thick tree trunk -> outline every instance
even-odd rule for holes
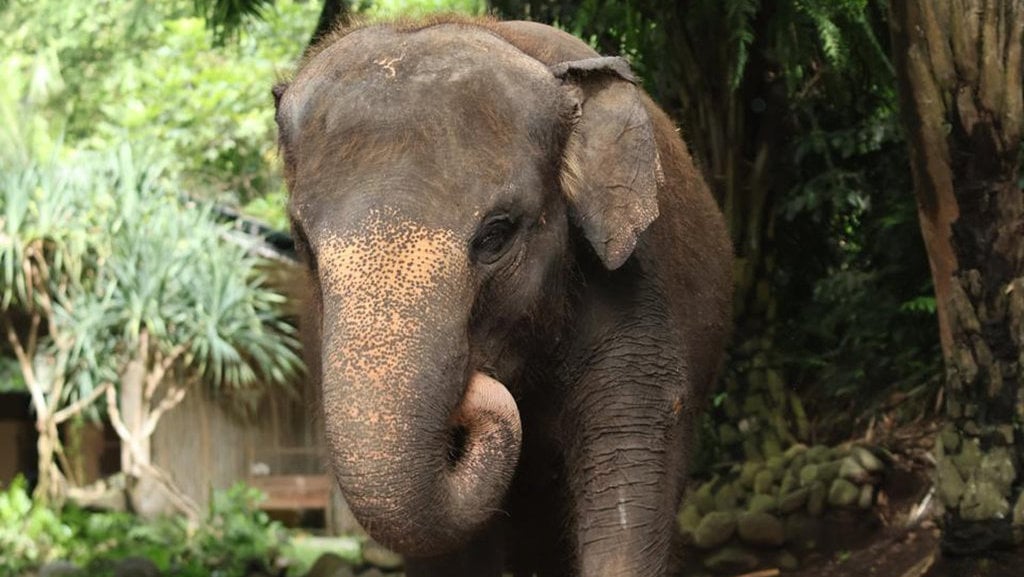
[[[336,28],[348,24],[349,20],[349,13],[348,6],[345,0],[323,0],[323,6],[315,29],[309,41],[309,46],[313,46],[322,38]]]
[[[40,502],[57,504],[61,502],[63,494],[63,479],[56,462],[57,445],[59,441],[56,428],[52,423],[52,419],[48,418],[37,419],[37,463],[38,475],[37,484],[34,491],[34,495]]]
[[[946,510],[943,545],[946,553],[972,555],[1021,542],[1024,523],[1024,308],[1024,195],[1019,184],[1022,122],[1021,33],[1024,22],[1024,0],[892,0],[891,7],[893,46],[922,230],[932,266],[946,369],[946,425],[937,444],[937,491]]]

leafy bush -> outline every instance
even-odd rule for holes
[[[19,575],[53,560],[73,556],[72,548],[76,544],[74,530],[62,521],[59,515],[46,507],[35,506],[28,494],[25,479],[19,476],[6,491],[0,492],[0,575]]]
[[[149,558],[163,573],[184,577],[229,577],[246,575],[253,568],[274,568],[288,536],[279,523],[270,521],[266,514],[255,508],[263,496],[258,490],[239,484],[227,490],[214,493],[206,516],[197,527],[189,527],[181,518],[164,518],[146,524],[130,514],[109,512],[88,512],[72,507],[59,512],[34,504],[28,494],[24,479],[19,478],[5,491],[0,492],[0,575],[22,575],[55,560],[67,560],[85,569],[87,575],[99,577],[110,575],[117,562],[129,556]]]

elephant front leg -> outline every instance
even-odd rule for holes
[[[635,576],[664,577],[672,570],[673,544],[676,544],[674,519],[680,496],[688,442],[692,429],[692,414],[682,393],[671,392],[682,382],[680,374],[667,374],[653,381],[631,382],[596,375],[577,389],[582,392],[573,417],[576,438],[569,455],[578,575],[589,577]]]

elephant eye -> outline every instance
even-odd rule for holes
[[[481,225],[471,243],[471,253],[474,260],[482,264],[490,264],[498,260],[508,249],[517,229],[517,222],[506,214],[489,216]]]

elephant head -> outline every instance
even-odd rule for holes
[[[529,347],[552,346],[565,321],[572,266],[578,251],[614,270],[628,259],[641,233],[657,215],[658,158],[650,120],[623,60],[594,58],[549,67],[514,47],[491,30],[459,22],[422,27],[369,26],[331,37],[306,58],[292,82],[274,89],[295,242],[309,268],[315,303],[311,306],[312,372],[319,374],[327,440],[333,471],[353,512],[372,536],[403,553],[419,556],[441,553],[466,540],[498,510],[516,468],[522,435],[516,400],[519,375],[529,370]]]

